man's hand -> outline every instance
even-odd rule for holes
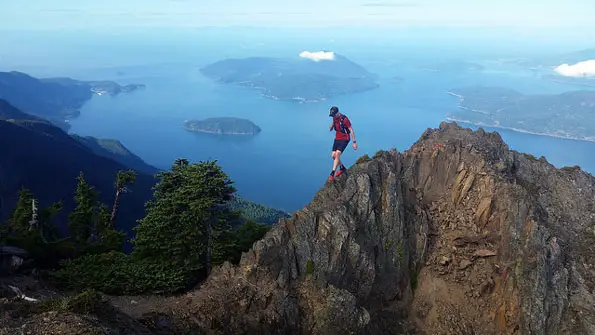
[[[354,150],[357,150],[357,145],[355,135],[355,133],[352,127],[349,127],[350,132],[352,140],[353,140],[353,144],[352,145]]]

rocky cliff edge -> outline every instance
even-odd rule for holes
[[[593,267],[595,234],[595,178],[576,167],[557,169],[545,160],[510,150],[498,134],[461,128],[454,123],[442,123],[438,129],[428,129],[410,149],[402,153],[395,151],[379,151],[373,158],[361,157],[346,175],[324,186],[309,205],[283,220],[248,252],[237,267],[228,264],[216,269],[202,287],[176,300],[169,308],[208,333],[315,334],[386,334],[395,333],[458,334],[595,334],[595,272]]]

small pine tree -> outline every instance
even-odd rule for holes
[[[38,224],[39,234],[41,238],[44,243],[49,243],[53,241],[58,240],[61,236],[60,232],[57,226],[53,221],[53,218],[63,210],[63,205],[61,201],[54,203],[48,207],[41,209],[39,215]]]
[[[23,236],[28,234],[33,213],[32,209],[32,205],[34,197],[30,190],[26,188],[22,188],[19,193],[19,199],[16,206],[8,221],[8,230],[9,234],[13,234],[16,236]]]
[[[204,269],[208,270],[212,262],[213,251],[219,248],[218,239],[231,229],[230,221],[238,215],[228,210],[224,205],[236,191],[228,177],[214,161],[201,162],[190,165],[187,159],[177,159],[169,171],[159,173],[160,181],[154,186],[154,199],[147,203],[146,215],[135,229],[137,233],[134,243],[133,258],[157,264],[169,271],[184,271],[188,279]]]
[[[98,239],[98,244],[101,246],[97,252],[122,251],[122,246],[126,237],[126,234],[111,227],[111,222],[112,214],[109,209],[106,205],[102,204],[99,209],[99,214],[98,219],[96,225],[96,232]]]
[[[116,178],[115,185],[115,194],[114,203],[112,209],[111,215],[109,219],[110,227],[112,229],[116,229],[116,218],[117,212],[119,207],[120,197],[122,193],[126,193],[128,190],[127,186],[135,182],[136,178],[136,172],[132,170],[125,171],[118,171]]]
[[[92,236],[98,216],[97,209],[100,203],[97,201],[98,193],[94,188],[85,181],[83,173],[81,171],[77,178],[78,182],[74,199],[77,205],[75,209],[70,213],[68,224],[71,236],[79,246],[84,246]]]

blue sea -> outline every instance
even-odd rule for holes
[[[255,37],[246,42],[235,39],[208,39],[203,35],[184,43],[162,44],[149,39],[127,44],[124,37],[94,40],[102,47],[100,53],[88,39],[80,45],[50,52],[47,64],[38,59],[12,65],[10,70],[19,70],[38,76],[68,76],[82,80],[108,79],[122,84],[137,83],[146,84],[146,89],[116,96],[96,96],[82,107],[81,116],[71,122],[73,133],[120,140],[123,144],[150,164],[166,170],[176,158],[183,157],[192,161],[217,160],[235,183],[239,196],[290,212],[305,206],[323,185],[332,167],[330,154],[334,133],[328,131],[330,123],[327,110],[334,104],[352,120],[359,147],[357,151],[348,146],[342,159],[349,167],[360,156],[394,148],[400,151],[408,149],[427,128],[438,127],[448,113],[456,110],[459,100],[446,92],[452,88],[476,85],[509,87],[526,94],[563,92],[579,88],[542,80],[540,74],[504,63],[496,56],[497,52],[472,52],[473,48],[422,45],[417,47],[410,42],[406,48],[398,43],[386,44],[360,41],[358,46],[346,41],[321,40],[308,44],[301,40],[280,42],[269,37],[260,42]],[[347,57],[379,75],[380,88],[366,92],[336,97],[320,103],[300,103],[271,100],[250,89],[216,84],[201,75],[198,68],[218,60],[233,57],[262,56],[279,56],[296,57],[303,50],[332,50]],[[590,172],[595,172],[595,143],[569,140],[497,130],[512,149],[546,157],[555,166],[578,165]],[[190,133],[181,128],[185,120],[219,116],[232,116],[250,119],[262,128],[262,132],[255,137],[227,137]],[[476,62],[486,66],[485,70],[476,72],[432,72],[421,68],[449,59]]]

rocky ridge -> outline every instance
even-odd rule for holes
[[[545,160],[510,150],[498,134],[461,128],[453,123],[442,123],[439,129],[428,129],[410,149],[404,152],[380,151],[371,159],[363,157],[343,177],[321,189],[309,205],[283,220],[248,252],[237,267],[227,264],[215,270],[201,288],[176,299],[168,307],[173,314],[183,315],[197,327],[210,334],[252,333],[271,334],[291,333],[310,334],[388,334],[392,333],[461,334],[595,334],[595,288],[593,263],[595,234],[595,178],[576,167],[557,169]]]

